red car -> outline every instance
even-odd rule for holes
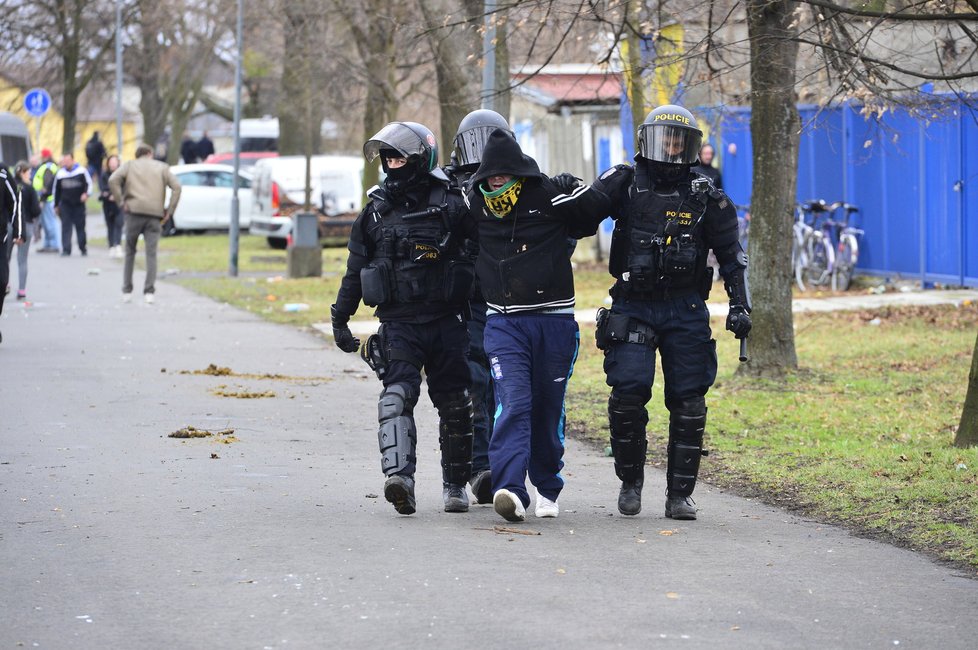
[[[279,153],[272,151],[264,152],[241,152],[239,155],[240,164],[241,168],[253,166],[259,159],[265,158],[278,157]],[[209,155],[204,162],[210,164],[218,164],[233,165],[234,152],[228,152],[224,153],[217,153]]]

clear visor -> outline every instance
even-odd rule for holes
[[[697,130],[682,127],[663,124],[643,125],[639,129],[639,154],[648,160],[674,164],[691,165],[696,163],[702,139],[701,133]]]
[[[500,127],[493,125],[488,125],[470,128],[457,135],[454,142],[459,164],[464,165],[477,164],[481,163],[482,153],[489,138],[490,134]]]
[[[363,153],[367,162],[373,162],[379,156],[382,149],[393,149],[402,154],[407,158],[413,155],[422,155],[425,150],[424,144],[419,136],[410,129],[401,124],[393,123],[387,125],[363,145]]]

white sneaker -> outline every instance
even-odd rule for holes
[[[535,516],[539,518],[556,518],[559,514],[559,507],[557,501],[551,501],[537,492],[535,510]]]
[[[494,493],[493,502],[495,512],[508,521],[513,522],[521,522],[525,520],[525,509],[518,496],[505,489],[501,489]]]
[[[144,294],[144,299],[147,304],[153,304],[155,301],[155,294],[151,293],[148,293]]]
[[[123,293],[122,296],[122,302],[125,303],[130,303],[132,300],[132,293],[130,292],[128,293]]]

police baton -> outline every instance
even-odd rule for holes
[[[747,351],[747,336],[742,337],[744,338],[740,338],[739,362],[745,362],[748,360]]]

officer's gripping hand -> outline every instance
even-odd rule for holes
[[[343,351],[349,353],[356,352],[360,346],[360,342],[358,338],[354,337],[348,325],[349,315],[341,313],[337,310],[336,305],[331,305],[331,321],[333,334],[336,345]]]
[[[731,305],[726,322],[726,329],[734,334],[735,338],[740,339],[747,337],[752,327],[751,319],[749,314],[743,306],[739,305]]]
[[[550,179],[563,193],[568,194],[581,185],[581,179],[576,177],[569,173],[564,172],[555,176]]]

